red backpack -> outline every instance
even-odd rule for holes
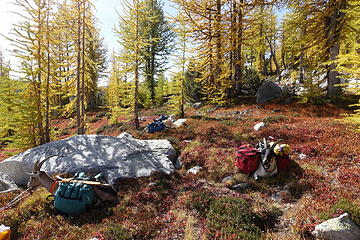
[[[260,160],[260,155],[257,149],[248,145],[240,145],[236,150],[236,159],[235,164],[241,171],[245,173],[250,174],[256,171],[258,167]]]

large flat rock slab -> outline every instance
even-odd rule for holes
[[[7,159],[0,163],[0,172],[7,174],[19,185],[25,185],[29,178],[25,172],[30,172],[36,160],[40,159],[44,159],[49,156],[56,155],[44,163],[42,169],[48,173],[73,173],[81,171],[90,172],[103,173],[110,183],[114,183],[117,179],[124,178],[132,178],[148,176],[154,171],[158,171],[170,174],[175,170],[174,164],[177,158],[176,151],[168,140],[141,140],[133,138],[130,134],[124,133],[116,137],[97,135],[80,135],[61,140],[48,143],[31,149]]]

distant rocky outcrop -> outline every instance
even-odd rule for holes
[[[81,171],[88,172],[101,172],[107,179],[110,183],[114,183],[117,179],[124,178],[132,178],[145,176],[149,176],[152,172],[157,171],[163,172],[168,174],[172,173],[175,169],[174,165],[176,161],[177,157],[176,151],[168,140],[141,140],[133,138],[129,133],[123,133],[116,137],[97,135],[80,135],[61,140],[48,143],[31,149],[7,159],[0,163],[0,172],[7,174],[19,185],[25,185],[29,178],[25,172],[30,172],[36,160],[45,158],[51,155],[57,155],[45,162],[41,169],[51,174],[54,173],[73,173]]]
[[[271,81],[267,81],[257,90],[256,97],[256,103],[261,104],[269,103],[271,100],[276,99],[282,97],[282,95],[283,93],[281,88],[275,83]]]

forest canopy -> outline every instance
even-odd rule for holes
[[[11,32],[5,36],[14,48],[1,52],[0,59],[0,113],[2,124],[0,128],[1,144],[13,144],[23,147],[36,146],[51,141],[55,132],[50,125],[51,120],[60,117],[72,118],[76,121],[77,135],[86,133],[86,112],[105,106],[111,110],[111,121],[116,122],[123,116],[133,121],[135,127],[139,128],[139,110],[167,104],[169,112],[185,116],[184,105],[199,101],[224,106],[236,103],[240,97],[254,94],[259,86],[266,81],[274,81],[280,84],[302,88],[300,101],[311,103],[318,103],[325,100],[339,101],[348,93],[360,95],[360,3],[356,0],[204,0],[173,0],[169,3],[177,8],[176,16],[167,16],[162,0],[132,0],[122,1],[122,11],[113,13],[119,17],[113,32],[118,42],[118,48],[110,53],[104,43],[104,36],[100,35],[96,10],[91,0],[12,0],[19,12],[18,23],[14,24]],[[16,69],[7,61],[9,50],[20,62],[20,69]],[[360,111],[356,110],[346,120],[359,126],[360,121]],[[104,88],[98,87],[100,78],[107,80],[108,86]],[[12,77],[11,71],[17,71],[21,77]],[[286,12],[280,19],[279,12]],[[360,103],[352,105],[359,109]]]

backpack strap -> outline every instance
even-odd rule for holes
[[[270,173],[274,171],[275,171],[276,168],[272,169],[270,169],[271,165],[271,163],[270,165],[271,158],[269,162],[268,159],[265,164],[263,161],[260,161],[261,164],[266,172]],[[276,161],[275,158],[274,161]]]
[[[51,186],[50,188],[50,192],[52,195],[55,189],[58,184],[58,181],[54,181]]]

